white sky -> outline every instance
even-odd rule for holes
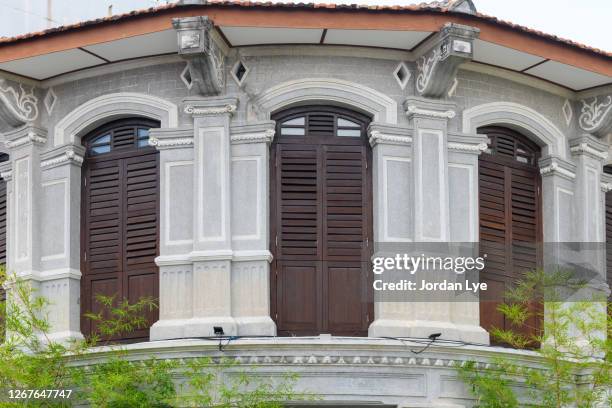
[[[612,0],[474,0],[476,7],[480,12],[532,28],[612,52]],[[66,24],[81,20],[105,16],[110,4],[114,13],[122,13],[133,9],[144,8],[167,3],[167,0],[52,0],[52,25]],[[46,15],[46,7],[48,0],[0,0],[0,36],[10,36],[47,28]],[[335,3],[379,4],[384,5],[404,5],[417,3],[422,0],[340,0]],[[299,0],[303,2],[333,2],[329,0]]]

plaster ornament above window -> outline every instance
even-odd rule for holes
[[[47,112],[50,116],[57,100],[57,97],[53,89],[54,88],[49,88],[44,98],[43,102]]]
[[[0,79],[0,118],[4,119],[7,123],[13,127],[18,127],[26,123],[35,121],[38,117],[39,112],[38,107],[38,99],[35,93],[35,88],[31,87],[27,92],[23,84],[9,84],[5,79]]]
[[[180,78],[187,88],[189,90],[192,88],[193,84],[189,68],[189,64],[186,64],[184,69],[183,70],[180,75]]]
[[[204,96],[221,94],[225,85],[225,55],[214,34],[214,26],[207,16],[189,17],[173,19],[173,25],[177,32],[179,54],[186,60],[190,79],[189,81],[199,94]]]
[[[238,60],[234,65],[231,71],[232,77],[239,87],[243,84],[250,71],[250,69],[242,60]]]
[[[607,95],[605,96],[597,96],[590,99],[584,99],[580,101],[582,105],[578,122],[582,130],[600,137],[606,136],[610,132],[612,132],[612,95]]]
[[[573,111],[572,106],[569,100],[566,99],[562,107],[562,112],[564,116],[566,123],[567,126],[569,126],[573,117]]]
[[[402,90],[405,89],[406,86],[411,76],[410,70],[409,70],[404,62],[400,62],[393,72],[393,75]]]
[[[479,35],[479,30],[471,27],[448,23],[441,30],[434,39],[424,45],[426,51],[416,60],[418,73],[416,80],[416,90],[422,96],[433,98],[438,98],[447,95],[456,78],[456,74],[460,65],[471,60],[473,56],[473,40]]]

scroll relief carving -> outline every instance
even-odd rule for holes
[[[578,122],[582,130],[600,137],[603,137],[612,131],[612,95],[605,96],[597,96],[590,99],[585,99],[581,100],[581,110]]]
[[[436,38],[425,46],[429,48],[416,62],[418,72],[416,80],[416,89],[421,96],[436,98],[448,95],[451,89],[456,86],[456,76],[459,66],[463,63],[471,60],[473,55],[473,40],[479,35],[479,30],[472,27],[449,23],[443,27]]]
[[[35,88],[33,87],[26,89],[23,84],[9,84],[5,79],[0,79],[0,116],[13,127],[17,127],[29,122],[35,121],[38,117],[39,113],[38,102],[38,98],[35,94]]]
[[[225,54],[214,34],[214,25],[206,16],[195,17],[178,18],[173,20],[173,25],[177,32],[179,53],[187,62],[187,67],[191,81],[191,87],[195,89],[197,93],[204,96],[221,94],[225,86]]]

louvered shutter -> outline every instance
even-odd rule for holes
[[[366,244],[371,225],[371,200],[367,164],[367,148],[363,137],[364,125],[348,121],[339,122],[338,113],[317,107],[311,111],[304,109],[297,119],[277,119],[279,123],[278,135],[273,148],[273,177],[271,215],[275,254],[273,269],[273,306],[280,335],[308,335],[331,332],[336,335],[363,335],[367,334],[369,306],[367,300],[369,248]]]
[[[606,238],[606,242],[607,278],[607,282],[610,288],[612,288],[612,191],[606,192],[605,201],[605,206]],[[609,174],[612,174],[612,166],[605,166],[604,171]],[[609,299],[612,300],[612,294],[611,292]]]
[[[5,265],[6,263],[6,248],[7,226],[6,207],[7,203],[7,199],[6,182],[2,179],[0,179],[0,264]],[[3,341],[4,335],[4,327],[2,319],[2,316],[0,316],[0,342]],[[4,302],[6,298],[5,292],[2,286],[0,284],[0,303]]]
[[[520,135],[507,129],[493,128],[478,129],[491,139],[491,151],[482,154],[479,160],[479,180],[480,252],[487,255],[485,268],[481,274],[481,281],[486,282],[488,286],[485,300],[481,302],[481,325],[486,329],[497,328],[528,332],[526,328],[511,327],[503,315],[497,309],[505,292],[528,271],[540,266],[541,252],[540,178],[537,166],[537,147]],[[542,323],[534,319],[526,324],[538,330]]]
[[[155,124],[125,119],[95,132],[88,146],[88,156],[84,165],[82,262],[84,273],[82,279],[82,312],[99,313],[101,305],[94,299],[96,295],[114,296],[118,299],[128,299],[132,304],[144,297],[158,298],[158,272],[154,259],[158,253],[158,212],[159,190],[158,155],[154,148],[146,146],[146,129]],[[149,329],[144,328],[112,340],[129,340],[147,338]],[[93,333],[96,328],[91,326],[90,319],[82,318],[82,325],[84,333]],[[157,310],[146,313],[147,327],[158,319]]]

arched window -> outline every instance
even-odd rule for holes
[[[540,267],[542,262],[542,254],[541,179],[537,163],[540,156],[540,148],[524,136],[510,129],[499,127],[485,127],[478,129],[478,133],[486,134],[490,141],[489,149],[479,156],[479,230],[480,252],[487,255],[486,265],[481,275],[481,281],[488,283],[487,300],[481,302],[480,313],[482,327],[488,330],[494,327],[502,329],[510,329],[510,324],[497,309],[507,290],[528,271]],[[541,322],[531,321],[526,323],[534,330],[539,330]]]
[[[279,335],[317,335],[321,333],[330,333],[335,335],[366,336],[369,324],[373,317],[372,304],[367,301],[370,288],[370,275],[369,260],[371,256],[372,212],[370,151],[366,138],[366,129],[370,119],[358,113],[334,107],[313,106],[291,109],[272,116],[277,122],[277,135],[271,148],[271,245],[273,254],[271,304]]]
[[[101,306],[95,299],[96,295],[115,296],[117,300],[126,299],[133,303],[144,297],[158,298],[159,290],[158,269],[153,260],[158,254],[159,228],[159,155],[155,148],[148,145],[149,129],[159,127],[159,122],[141,118],[116,120],[95,130],[82,140],[87,150],[82,175],[82,239],[81,260],[83,275],[81,282],[81,311],[99,313]],[[134,332],[117,340],[148,339],[148,328]],[[85,334],[96,330],[88,319],[82,318],[82,329]],[[146,315],[149,326],[158,319],[157,310]]]

